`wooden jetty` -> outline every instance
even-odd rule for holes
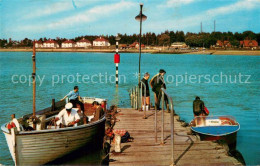
[[[158,143],[155,142],[155,111],[146,111],[147,119],[143,119],[143,112],[130,108],[120,108],[121,112],[117,116],[118,121],[113,129],[126,129],[134,139],[134,142],[122,143],[121,146],[122,153],[115,153],[113,145],[110,151],[110,160],[109,165],[147,165],[173,165],[171,158],[171,148],[170,113],[164,112],[164,145],[160,144],[161,136],[161,116],[162,112],[158,110],[157,117],[157,129],[158,133],[157,137]],[[186,134],[190,131],[189,127],[182,127],[181,123],[175,115],[174,120],[174,165],[243,165],[238,160],[228,155],[228,154],[224,147],[216,143],[209,141],[200,141],[199,138],[194,135],[190,135]]]

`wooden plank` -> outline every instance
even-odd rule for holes
[[[110,159],[110,165],[168,165],[172,164],[171,160],[170,123],[170,113],[164,113],[165,122],[164,125],[164,134],[165,144],[160,146],[161,132],[161,112],[158,113],[157,130],[158,128],[157,138],[158,142],[155,144],[154,131],[154,111],[148,112],[147,111],[148,119],[142,119],[143,113],[136,110],[128,108],[124,109],[120,108],[121,112],[116,116],[120,121],[115,124],[115,129],[125,129],[129,131],[130,135],[134,138],[133,142],[121,143],[122,153],[113,153],[113,147],[111,148]],[[175,133],[174,137],[175,141],[174,148],[174,155],[175,161],[177,165],[192,165],[196,164],[217,165],[243,165],[235,159],[227,155],[226,150],[221,146],[215,143],[208,141],[200,141],[194,136],[186,134],[190,129],[187,127],[182,127],[180,122],[178,122],[175,117],[174,122],[174,129]],[[205,158],[202,154],[207,154]]]

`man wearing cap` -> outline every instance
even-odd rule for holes
[[[72,109],[73,106],[72,103],[68,103],[65,105],[65,109],[61,110],[55,119],[55,121],[59,121],[55,123],[57,123],[57,125],[58,125],[62,124],[64,127],[68,127],[77,126],[77,124],[80,120],[80,118],[76,110]]]
[[[166,72],[165,70],[161,69],[160,69],[158,74],[155,75],[150,81],[150,85],[154,94],[155,101],[155,105],[159,111],[162,108],[160,108],[161,92],[161,88],[165,88],[164,76]]]
[[[84,105],[83,103],[79,101],[80,97],[78,89],[78,86],[75,86],[73,91],[71,91],[62,99],[60,100],[62,101],[68,97],[69,98],[69,102],[70,102],[72,103],[74,108],[78,107],[77,106],[77,104],[79,104],[81,108],[81,111],[85,112],[84,111]]]

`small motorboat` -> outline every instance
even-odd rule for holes
[[[236,137],[237,133],[240,128],[240,124],[236,121],[234,117],[230,116],[197,116],[190,122],[191,130],[199,135],[201,140],[213,141],[218,140],[224,140],[229,145],[234,144],[235,146],[236,142]]]

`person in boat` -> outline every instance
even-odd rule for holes
[[[194,101],[193,102],[193,109],[194,117],[196,117],[198,118],[195,118],[195,123],[198,124],[204,123],[204,119],[206,118],[201,117],[197,117],[198,116],[207,116],[207,113],[205,111],[205,106],[204,102],[199,98],[201,97],[196,96]]]
[[[70,102],[72,103],[74,108],[77,108],[77,104],[79,104],[81,108],[81,111],[84,112],[84,104],[80,101],[80,97],[81,98],[79,94],[79,90],[78,86],[75,86],[73,91],[71,91],[62,99],[60,100],[62,101],[68,97],[69,98],[69,102]]]
[[[157,110],[158,110],[162,109],[160,108],[161,92],[161,88],[167,87],[166,86],[164,80],[164,76],[166,73],[166,71],[162,69],[161,70],[160,68],[159,73],[152,77],[152,79],[150,81],[150,85],[152,89],[152,91],[154,92],[155,104],[156,108],[157,106]]]
[[[92,122],[95,121],[99,120],[104,114],[104,110],[101,106],[97,101],[95,101],[91,104],[93,105],[93,109],[95,109],[94,116],[91,120]]]
[[[77,124],[80,120],[80,118],[76,110],[72,108],[73,106],[73,104],[72,103],[68,103],[64,106],[66,107],[61,111],[59,113],[55,119],[55,120],[57,124],[57,125],[61,125],[61,127],[68,127],[77,126]]]
[[[144,83],[146,87],[146,91],[143,90],[145,89],[143,85],[142,87],[142,99],[143,103],[141,104],[145,107],[146,106],[148,106],[148,111],[150,108],[150,94],[149,89],[148,80],[150,76],[150,75],[147,71],[144,75],[143,79],[140,81]],[[139,83],[139,87],[141,87],[141,83]],[[143,97],[146,95],[146,98]]]

